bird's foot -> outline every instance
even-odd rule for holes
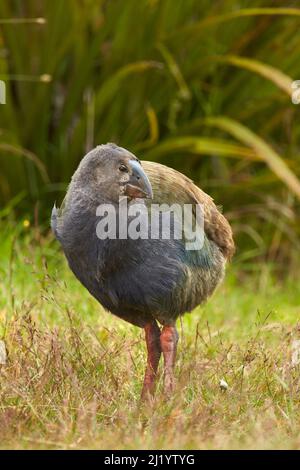
[[[148,401],[152,399],[154,395],[155,391],[155,378],[150,382],[144,382],[141,394],[141,400],[144,401]]]

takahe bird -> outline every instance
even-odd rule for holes
[[[146,161],[140,162],[137,157],[125,149],[111,143],[94,148],[83,158],[73,176],[63,203],[60,209],[53,208],[51,222],[52,228],[63,249],[71,269],[79,280],[105,309],[134,325],[144,329],[148,355],[142,394],[144,398],[153,393],[161,352],[164,358],[164,390],[168,395],[174,389],[174,367],[178,337],[175,324],[178,317],[188,311],[192,310],[207,299],[223,279],[226,262],[234,253],[234,244],[229,223],[216,207],[212,199],[183,174],[163,165]],[[103,204],[113,205],[117,214],[120,209],[119,201],[127,197],[128,205],[138,202],[146,207],[150,204],[186,205],[202,205],[204,225],[203,245],[198,249],[187,250],[184,238],[159,236],[133,239],[128,237],[100,238],[97,234],[97,225],[99,218],[96,213],[98,207]]]

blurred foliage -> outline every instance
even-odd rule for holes
[[[300,243],[299,214],[300,183],[299,148],[300,126],[299,117],[300,107],[292,103],[292,81],[300,78],[300,1],[232,0],[211,2],[207,0],[43,0],[2,0],[0,4],[0,78],[7,84],[7,104],[0,106],[0,197],[4,207],[0,214],[4,218],[15,206],[31,215],[38,200],[40,220],[48,218],[53,201],[61,199],[67,183],[83,155],[96,144],[113,141],[135,152],[140,158],[160,161],[176,168],[191,177],[223,207],[234,228],[239,249],[237,259],[248,262],[258,257],[263,257],[287,268],[297,255]]]

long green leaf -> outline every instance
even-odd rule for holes
[[[207,27],[229,21],[235,19],[244,17],[261,16],[300,16],[300,8],[280,8],[250,8],[240,9],[231,12],[213,16],[207,17],[204,19],[187,26],[185,26],[179,30],[173,32],[168,36],[181,36],[181,34],[191,34],[202,30]]]
[[[220,139],[204,137],[185,136],[183,137],[176,137],[167,139],[145,154],[146,159],[150,160],[153,159],[155,160],[161,157],[177,152],[185,152],[197,154],[222,155],[229,157],[243,157],[251,159],[251,160],[256,159],[254,152],[245,147],[234,144]]]
[[[191,98],[191,93],[186,82],[180,69],[177,63],[172,55],[168,49],[164,44],[160,43],[158,46],[158,48],[165,60],[169,70],[171,74],[174,78],[179,88],[180,95],[182,98],[187,100]]]
[[[230,64],[240,68],[248,70],[256,73],[271,81],[284,91],[291,97],[293,91],[292,88],[293,79],[278,69],[274,67],[256,60],[250,58],[230,55],[218,57],[217,58],[218,61]]]
[[[290,190],[300,198],[300,182],[296,175],[291,171],[281,156],[275,152],[273,148],[260,137],[248,128],[233,119],[221,116],[222,117],[216,117],[206,118],[204,121],[205,124],[210,126],[217,127],[227,132],[254,150],[261,160],[265,162],[269,167],[277,176],[281,180],[288,186]]]
[[[141,73],[147,70],[152,69],[158,69],[163,67],[163,63],[152,61],[138,61],[140,62],[131,63],[126,65],[120,69],[108,78],[102,85],[95,97],[95,105],[98,110],[102,108],[115,96],[122,81],[129,76],[136,73]]]
[[[33,162],[40,173],[44,182],[49,182],[49,177],[45,166],[41,160],[32,152],[17,146],[5,143],[0,143],[0,151],[2,151],[10,153],[20,157],[23,157]]]

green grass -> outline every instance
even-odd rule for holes
[[[300,283],[291,276],[285,281],[276,280],[270,266],[230,265],[225,282],[208,304],[185,316],[178,324],[180,339],[176,372],[177,388],[172,400],[164,400],[160,379],[154,402],[142,405],[139,397],[145,363],[145,349],[142,331],[104,312],[72,275],[57,244],[50,235],[43,235],[35,228],[7,222],[2,228],[0,247],[0,314],[1,334],[8,351],[8,364],[0,366],[0,408],[1,448],[201,448],[300,448],[300,420],[300,367],[291,363],[293,341],[299,339]],[[218,385],[222,378],[228,383],[228,391],[222,391]]]

